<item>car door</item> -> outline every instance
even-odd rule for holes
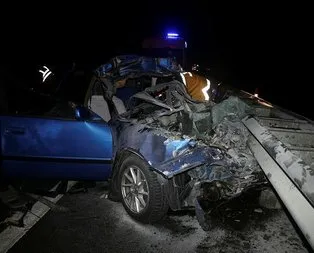
[[[12,178],[47,179],[92,180],[105,180],[110,176],[113,150],[112,135],[110,127],[98,116],[85,108],[78,109],[70,106],[61,106],[61,108],[55,108],[43,117],[7,116],[0,116],[1,125],[2,169],[3,176]]]

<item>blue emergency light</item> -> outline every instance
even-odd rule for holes
[[[179,34],[177,33],[167,33],[167,38],[170,39],[177,39],[179,36]]]

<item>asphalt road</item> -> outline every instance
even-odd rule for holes
[[[67,207],[66,211],[51,211],[30,230],[14,247],[9,250],[10,253],[24,252],[41,253],[88,252],[168,252],[272,252],[290,252],[299,253],[308,252],[298,235],[285,214],[282,210],[276,210],[268,211],[259,209],[248,219],[244,225],[237,228],[222,222],[206,232],[201,229],[193,213],[186,212],[175,213],[171,212],[162,222],[154,225],[143,225],[131,219],[125,211],[121,203],[112,202],[106,198],[106,185],[98,184],[96,188],[91,189],[86,193],[81,193],[64,196],[57,204]]]

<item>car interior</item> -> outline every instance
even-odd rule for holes
[[[87,104],[90,109],[96,113],[101,117],[107,122],[112,118],[113,114],[120,115],[124,114],[128,109],[128,102],[131,97],[135,94],[148,88],[154,86],[159,83],[168,82],[174,79],[173,76],[169,77],[160,77],[142,76],[138,78],[131,78],[127,79],[124,86],[117,88],[115,94],[112,96],[111,101],[106,101],[103,95],[103,89],[101,88],[101,84],[97,83],[93,86],[92,94],[89,99]],[[110,103],[112,103],[112,109]]]

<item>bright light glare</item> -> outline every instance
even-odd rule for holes
[[[170,37],[177,37],[180,35],[177,33],[167,33],[167,36]]]
[[[256,97],[258,97],[258,94],[256,93],[253,95]]]
[[[269,103],[268,103],[258,100],[258,103],[265,106],[272,108],[274,107]]]
[[[178,39],[179,38],[179,34],[177,33],[167,33],[167,39]]]

